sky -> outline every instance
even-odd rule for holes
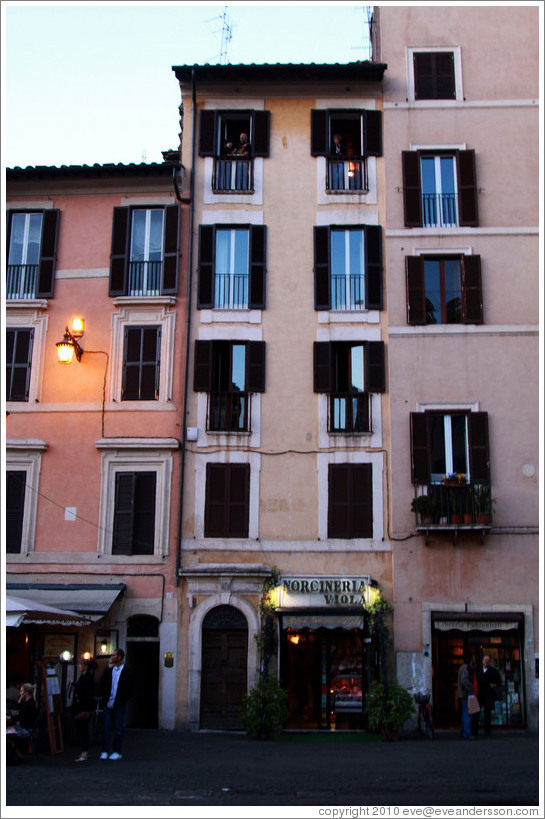
[[[223,14],[227,16],[232,35],[227,45],[227,60],[231,63],[345,63],[369,58],[365,5],[350,2],[231,2],[227,5],[210,2],[86,2],[2,2],[2,166],[52,165],[163,162],[162,151],[178,147],[180,90],[171,66],[221,62]]]

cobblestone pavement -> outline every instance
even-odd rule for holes
[[[127,730],[121,761],[99,761],[100,747],[93,747],[88,762],[76,764],[77,748],[67,747],[62,754],[41,753],[38,759],[7,767],[2,816],[28,816],[32,813],[8,812],[14,806],[56,806],[53,816],[77,816],[72,806],[135,806],[129,815],[138,816],[137,806],[179,806],[174,816],[241,815],[230,811],[238,806],[488,806],[539,806],[539,737],[526,732],[503,732],[471,742],[461,740],[455,732],[439,732],[434,743],[410,733],[390,744],[365,735],[324,735],[321,741],[309,735],[288,735],[268,742],[256,742],[239,733]],[[203,813],[194,809],[206,806],[221,806],[221,812]],[[82,815],[119,816],[119,812],[97,812]],[[318,816],[318,809],[305,815]],[[264,811],[260,815],[275,815]]]

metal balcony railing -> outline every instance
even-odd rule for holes
[[[212,182],[212,188],[214,192],[253,192],[253,159],[248,157],[241,156],[241,157],[234,156],[225,158],[221,157],[215,158]]]
[[[212,392],[208,394],[208,431],[237,432],[250,432],[250,393],[241,391],[227,391],[225,392]]]
[[[331,274],[331,310],[361,310],[365,309],[365,301],[364,278],[363,274],[351,275],[335,275]]]
[[[432,483],[427,486],[415,486],[415,497],[426,495],[431,500],[432,506],[431,514],[427,513],[427,518],[416,511],[416,518],[417,526],[430,525],[440,527],[465,526],[479,528],[491,525],[493,508],[495,501],[491,495],[491,485],[489,481],[481,481],[472,483],[461,483],[452,482]]]
[[[216,274],[214,278],[214,307],[217,309],[246,309],[248,306],[248,273],[243,274]]]
[[[160,294],[161,290],[162,261],[129,261],[128,280],[128,295],[135,296],[156,296]]]
[[[36,287],[39,265],[7,265],[6,300],[27,299],[35,299]]]
[[[359,434],[371,431],[371,414],[369,394],[364,392],[358,393],[331,393],[329,397],[329,407],[328,428],[329,432],[352,434]]]
[[[354,157],[339,159],[336,158],[328,159],[326,187],[328,191],[351,191],[368,192],[367,164],[366,157]]]
[[[454,227],[458,225],[458,213],[457,196],[452,192],[447,194],[422,194],[422,205],[423,225],[426,227]]]

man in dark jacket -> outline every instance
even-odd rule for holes
[[[501,679],[499,671],[490,664],[490,655],[484,655],[482,659],[482,666],[476,670],[478,689],[478,699],[484,714],[484,731],[486,736],[489,736],[491,732],[491,713],[494,707],[498,694],[498,688],[501,684]]]
[[[123,758],[121,753],[124,730],[125,707],[132,693],[133,685],[130,669],[125,665],[125,655],[123,649],[116,649],[111,656],[110,663],[103,673],[100,682],[100,692],[103,704],[103,748],[100,759],[117,760]],[[113,752],[109,754],[110,744],[110,736],[112,727],[114,731]]]

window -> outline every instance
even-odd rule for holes
[[[22,544],[25,500],[27,476],[26,470],[7,470],[6,475],[6,552],[9,554],[20,553]]]
[[[451,51],[441,51],[439,52],[414,52],[413,57],[415,100],[434,99],[456,99],[454,53]]]
[[[372,464],[329,464],[328,477],[328,537],[349,539],[356,538],[369,538],[373,537],[372,492]]]
[[[198,308],[229,309],[259,309],[265,307],[265,274],[266,228],[261,225],[235,226],[201,225],[199,232],[199,253]]]
[[[478,226],[478,210],[475,153],[473,150],[447,150],[443,152],[402,151],[404,207],[405,227],[439,227]]]
[[[382,156],[382,111],[358,109],[339,110],[335,109],[313,109],[311,113],[311,155],[328,157],[326,185],[327,191],[368,191],[366,156]]]
[[[7,271],[6,300],[14,300],[48,298],[53,296],[59,214],[59,210],[22,211],[8,210],[7,229]]]
[[[382,309],[382,239],[380,226],[366,226],[357,227],[314,227],[314,234],[315,310],[349,310]]]
[[[171,482],[173,463],[172,452],[179,448],[179,441],[174,438],[143,438],[122,437],[100,439],[95,446],[102,452],[101,471],[102,476],[98,536],[98,555],[133,555],[138,563],[138,556],[162,558],[168,555]]]
[[[369,392],[381,392],[385,391],[384,342],[314,342],[314,392],[328,392],[329,397],[328,428],[330,432],[359,433],[371,431]]]
[[[112,548],[112,554],[154,554],[155,528],[156,487],[156,474],[153,470],[148,472],[118,472],[115,477],[115,497]]]
[[[180,227],[180,205],[170,205],[149,208],[114,207],[110,264],[109,296],[133,296],[147,297],[176,294],[178,285],[179,239]]]
[[[6,401],[28,401],[31,375],[32,352],[34,332],[33,328],[6,328]]]
[[[445,256],[425,256],[406,257],[407,309],[407,322],[413,325],[458,323],[471,324],[480,324],[483,320],[481,273],[481,260],[479,255]]]
[[[147,326],[139,327],[125,326],[124,334],[123,379],[121,400],[158,400],[159,394],[160,350],[161,326]]]
[[[227,192],[254,193],[253,167],[253,157],[269,157],[270,112],[261,110],[241,111],[205,110],[200,114],[199,155],[214,157],[214,168],[212,178],[212,188],[215,193]],[[241,146],[241,134],[245,134],[248,140],[243,150]]]
[[[420,484],[440,483],[445,475],[454,473],[465,476],[466,482],[489,481],[488,414],[484,412],[451,412],[430,411],[423,413],[411,413],[412,473],[413,483]]]
[[[207,429],[213,431],[226,431],[231,432],[250,431],[251,423],[249,400],[252,393],[265,391],[265,343],[256,341],[242,342],[196,340],[195,347],[194,390],[208,393]]]
[[[250,465],[237,463],[222,464],[218,463],[207,463],[206,468],[206,485],[204,531],[204,537],[239,538],[247,538],[249,527],[249,509]]]

